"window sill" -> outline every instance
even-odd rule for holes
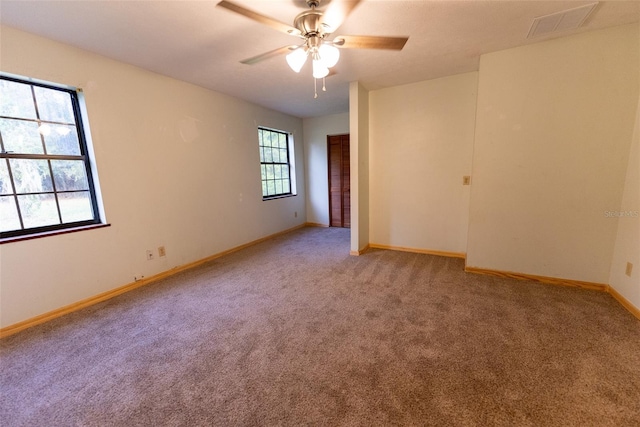
[[[283,195],[271,196],[267,197],[263,197],[263,199],[261,200],[265,201],[279,199],[293,197],[297,196],[297,194],[285,194]]]
[[[42,238],[57,235],[72,233],[81,231],[90,230],[101,228],[110,227],[111,224],[95,224],[91,225],[78,227],[59,230],[52,231],[20,236],[10,237],[0,239],[0,245],[22,241]]]

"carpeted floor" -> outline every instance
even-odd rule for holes
[[[349,229],[306,228],[260,244],[2,340],[0,374],[0,423],[4,426],[154,426],[166,425],[265,426],[285,425],[370,426],[375,425],[442,426],[640,426],[640,322],[605,293],[464,273],[464,260],[375,249],[360,257],[349,257]]]

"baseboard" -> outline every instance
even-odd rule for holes
[[[535,281],[547,284],[575,287],[606,292],[609,290],[609,285],[605,284],[567,279],[535,275],[505,271],[496,270],[473,267],[466,266],[464,271],[472,273],[488,275],[514,279]]]
[[[305,228],[306,224],[301,225],[267,236],[213,255],[190,263],[175,267],[171,269],[154,275],[105,292],[71,304],[34,317],[8,326],[0,329],[0,339],[12,335],[21,331],[96,304],[130,291],[173,275],[193,268],[221,257],[257,244],[291,232],[301,228]]]
[[[609,286],[608,291],[615,299],[633,315],[640,320],[640,309],[634,305],[617,291],[613,287]]]
[[[367,245],[365,247],[359,250],[355,251],[350,251],[350,255],[353,256],[359,256],[363,254],[369,250],[371,246]]]
[[[465,259],[467,255],[464,253],[443,251],[413,248],[406,247],[376,244],[373,243],[369,245],[372,248],[382,249],[424,254]]]
[[[171,269],[88,298],[0,329],[0,339],[12,335],[21,331],[112,298],[122,294],[165,278],[183,271],[188,270],[221,257],[304,227],[329,227],[321,224],[306,223],[253,241],[184,265],[175,267]],[[606,284],[588,282],[511,272],[471,267],[465,267],[465,271],[478,274],[483,274],[522,280],[531,280],[548,284],[577,287],[587,289],[608,292],[624,307],[640,320],[640,310],[613,288]],[[465,258],[465,253],[445,252],[375,244],[371,244],[358,251],[350,251],[350,255],[358,256],[363,254],[371,248],[393,250],[459,258]]]
[[[305,223],[305,226],[310,227],[320,227],[327,228],[331,226],[328,224],[316,223],[309,222]]]
[[[11,325],[0,329],[0,338],[4,338],[29,328],[49,321],[54,319],[104,301],[137,288],[148,284],[159,279],[156,275],[140,280],[94,296],[34,317]]]

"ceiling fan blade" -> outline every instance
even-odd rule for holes
[[[339,48],[362,49],[379,49],[402,50],[408,40],[408,37],[394,37],[372,36],[338,36],[333,40],[333,44]]]
[[[332,0],[329,5],[323,13],[322,22],[326,29],[325,33],[333,33],[338,29],[357,5],[359,4],[361,0]]]
[[[288,46],[285,46],[247,59],[240,61],[242,64],[252,65],[256,63],[270,58],[276,56],[287,53],[297,48],[299,46],[292,45]]]
[[[291,26],[261,14],[229,1],[223,0],[218,3],[217,6],[222,7],[233,12],[237,13],[262,24],[269,26],[279,31],[296,36],[302,35],[299,30]]]

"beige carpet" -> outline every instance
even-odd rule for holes
[[[331,426],[405,425],[410,426],[640,426],[640,322],[605,293],[469,274],[463,271],[463,260],[374,249],[361,257],[349,257],[349,230],[308,228],[271,240],[0,341],[0,425],[7,426],[157,426],[161,425],[270,426],[326,425]]]

